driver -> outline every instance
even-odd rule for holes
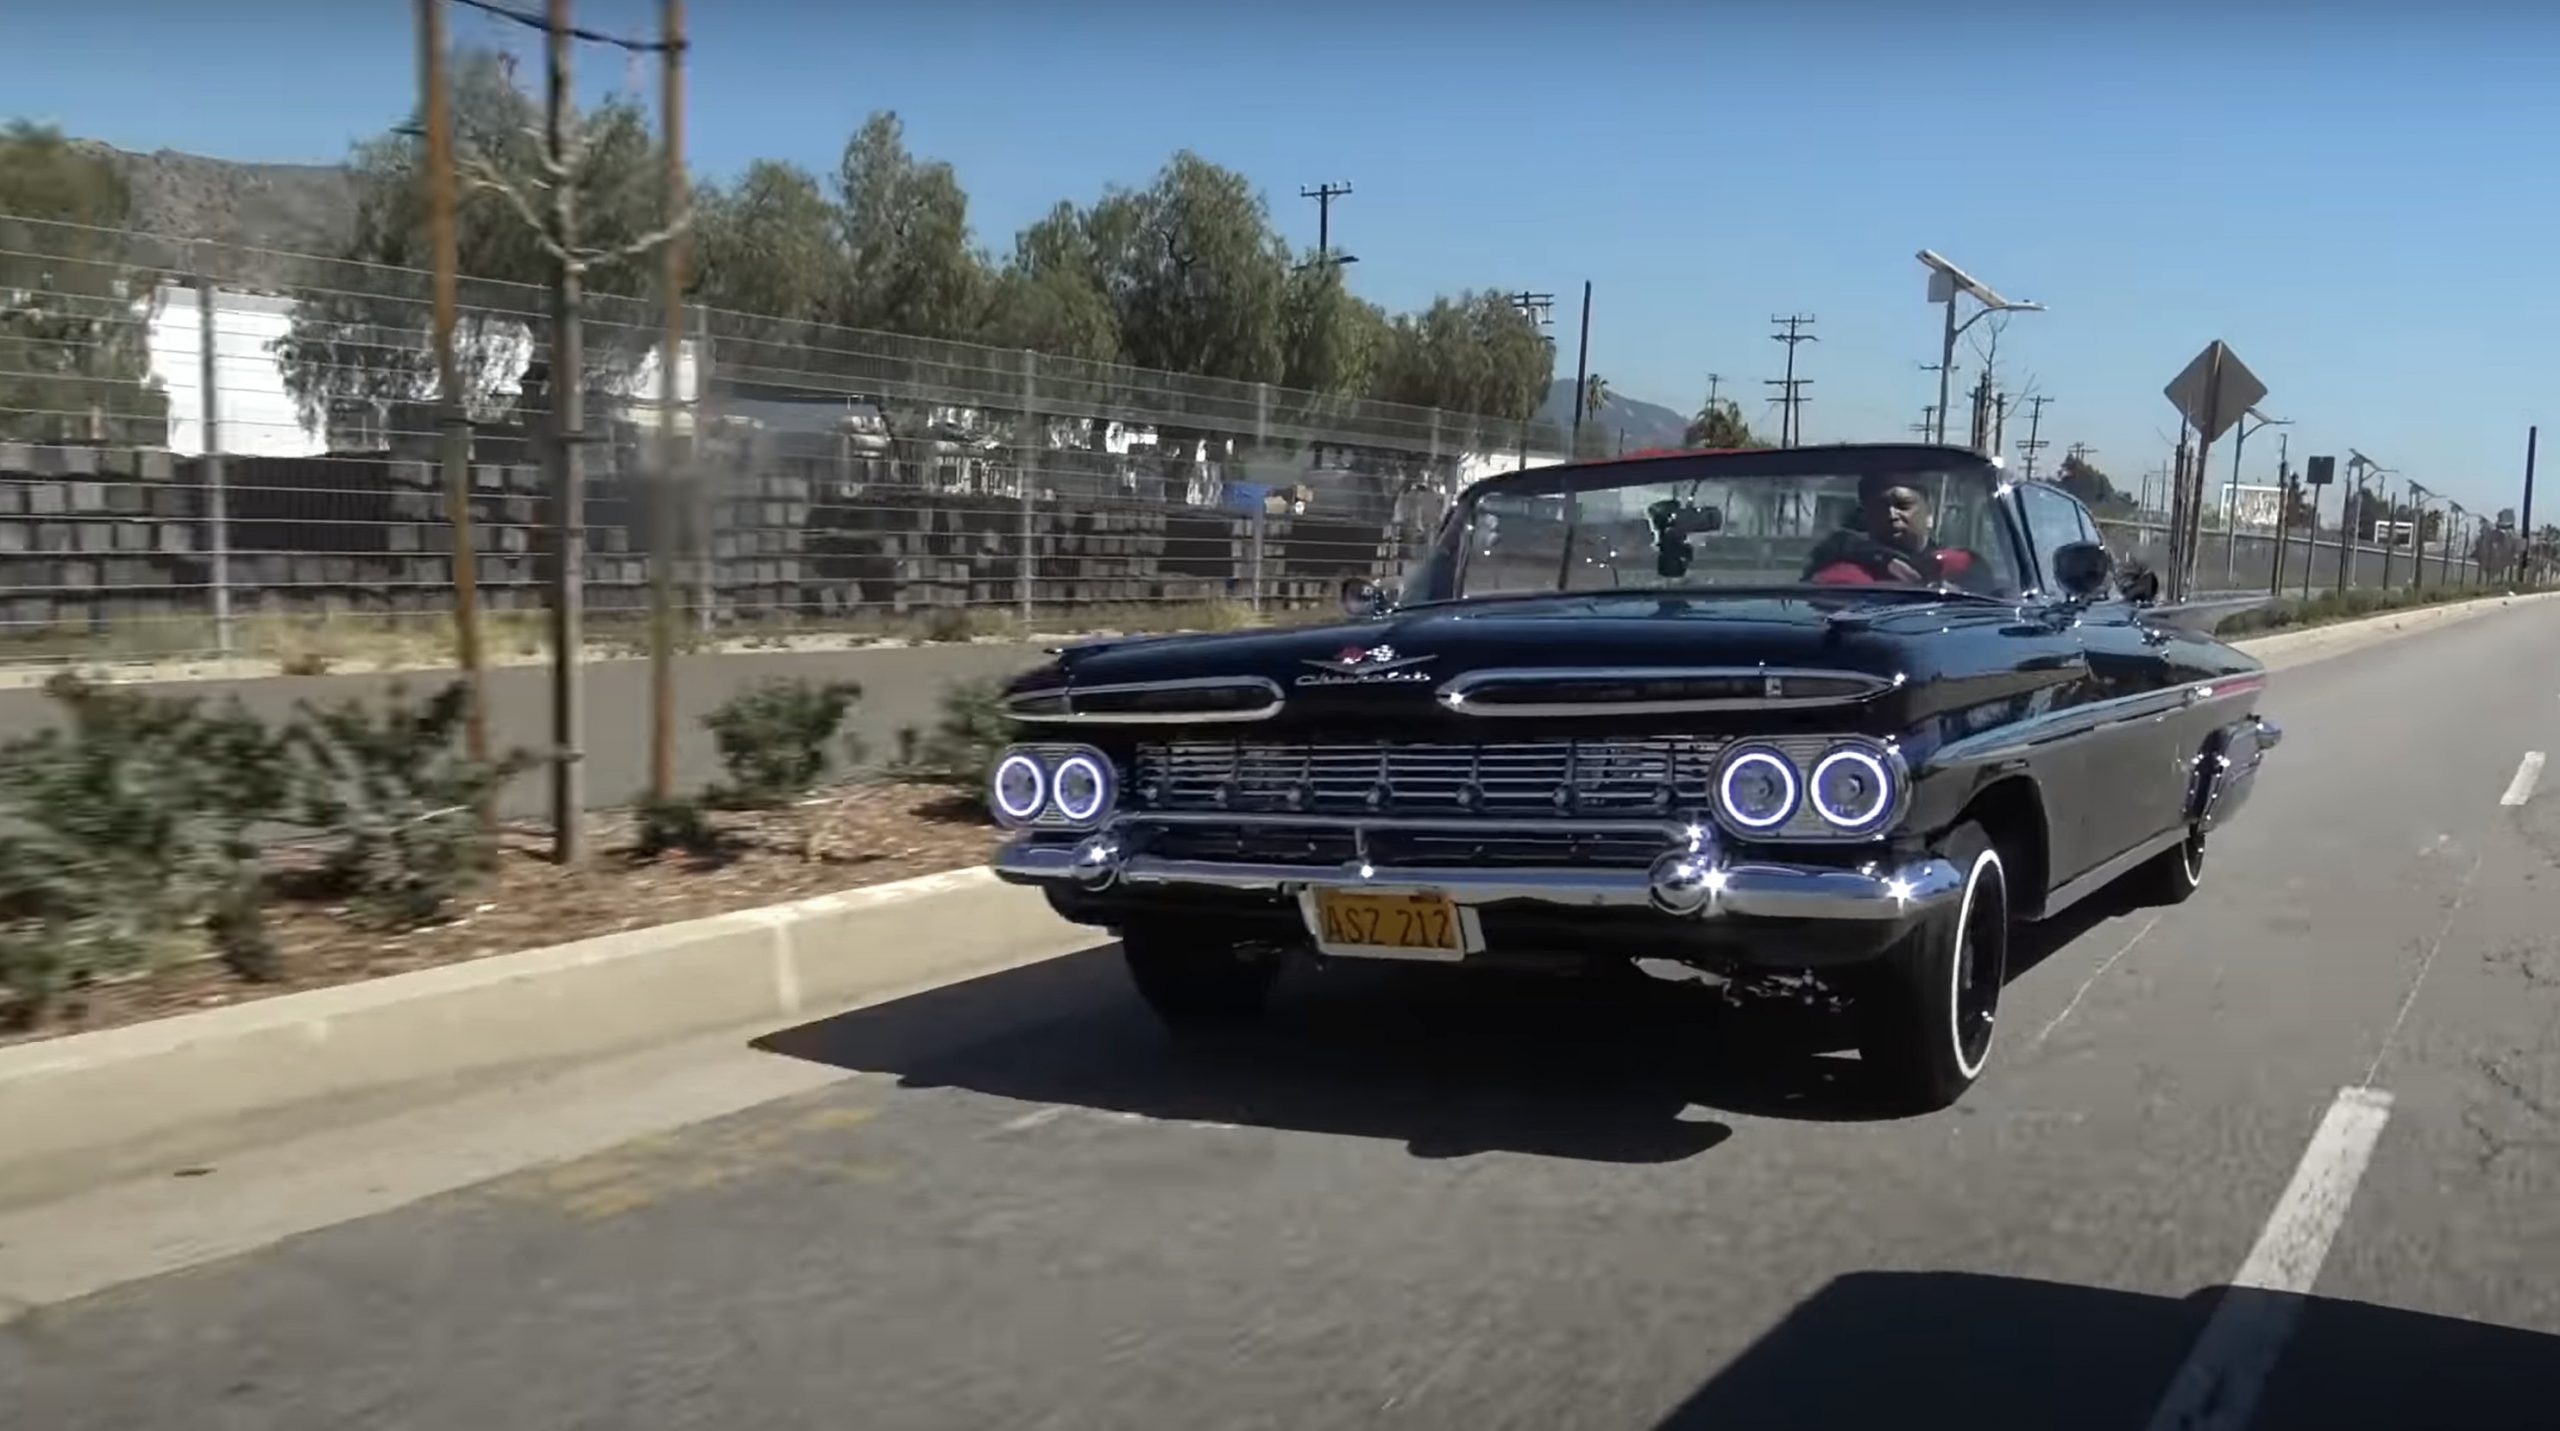
[[[1869,473],[1860,479],[1861,522],[1832,534],[1813,549],[1804,579],[1815,584],[1892,584],[1922,586],[1943,583],[1969,589],[1979,587],[1986,576],[1972,551],[1940,546],[1932,540],[1934,514],[1926,495],[1913,480],[1895,474]]]

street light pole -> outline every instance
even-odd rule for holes
[[[2416,591],[2423,586],[2423,569],[2425,500],[2431,493],[2421,484],[2411,480],[2409,484],[2411,495],[2413,556],[2412,591]]]
[[[2232,470],[2227,486],[2225,509],[2226,589],[2236,580],[2236,498],[2241,476],[2242,456],[2247,438],[2256,431],[2268,426],[2291,426],[2290,420],[2267,418],[2251,409],[2236,426]],[[2247,419],[2257,416],[2256,426],[2252,427]]]
[[[1975,322],[1992,312],[2044,312],[2041,303],[2008,300],[1930,250],[1923,249],[1916,256],[1931,272],[1930,301],[1943,301],[1944,308],[1935,441],[1944,444],[1950,393],[1949,384],[1957,338]],[[1969,293],[1982,307],[1960,325],[1956,320],[1955,309],[1958,298]]]
[[[1939,382],[1937,398],[1934,441],[1942,446],[1945,441],[1945,428],[1950,396],[1950,379],[1956,342],[1960,332],[1955,319],[1955,295],[1951,292],[1944,305],[1944,319],[1941,361],[1937,368]]]

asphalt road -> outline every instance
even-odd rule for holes
[[[1300,980],[1269,1028],[1218,1052],[1179,1051],[1155,1030],[1102,949],[807,1026],[703,1064],[861,1070],[733,1112],[310,1232],[264,1250],[28,1312],[0,1331],[0,1421],[31,1428],[470,1428],[1446,1428],[1863,1427],[2552,1427],[2560,1415],[2560,790],[2521,777],[2528,752],[2560,750],[2560,620],[2528,607],[2278,674],[2267,704],[2290,731],[2245,818],[2216,838],[2206,890],[2178,909],[2092,908],[2035,940],[2011,987],[1989,1079],[1950,1113],[1886,1120],[1854,1093],[1819,1017],[1725,1014],[1675,988],[1646,1004],[1377,972]],[[227,1168],[187,1184],[218,1203]]]

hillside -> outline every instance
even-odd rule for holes
[[[1600,414],[1584,422],[1608,437],[1613,445],[1622,431],[1626,450],[1680,446],[1690,420],[1688,415],[1660,405],[1630,398],[1611,392]],[[1573,418],[1574,382],[1569,378],[1554,381],[1538,414],[1540,420],[1554,423],[1559,432],[1570,432]]]
[[[243,163],[163,150],[144,155],[81,140],[82,146],[109,157],[122,172],[133,194],[132,228],[139,233],[205,241],[278,253],[329,254],[342,251],[354,228],[357,198],[351,175],[341,166]],[[288,278],[291,264],[252,253],[226,268],[279,282]],[[183,256],[151,256],[174,268]]]

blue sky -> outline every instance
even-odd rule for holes
[[[1140,182],[1186,145],[1261,182],[1292,239],[1312,246],[1316,215],[1299,186],[1349,179],[1335,222],[1356,289],[1394,308],[1465,286],[1597,292],[1592,364],[1627,395],[1694,408],[1712,370],[1753,400],[1781,367],[1772,314],[1814,313],[1821,342],[1803,349],[1809,440],[1900,436],[1933,397],[1937,322],[1914,251],[1929,246],[2050,313],[2017,318],[2002,343],[2002,368],[2049,397],[2045,437],[2095,446],[2099,463],[2127,483],[2166,458],[2175,420],[2159,389],[2208,338],[2225,338],[2268,383],[2295,457],[2355,447],[2476,509],[2513,504],[2527,423],[2560,420],[2556,367],[2560,5],[2516,3],[1941,4],[1592,0],[1576,5],[1382,0],[1224,6],[1151,0],[943,0],[932,5],[694,0],[690,149],[715,174],[768,155],[826,172],[866,111],[899,110],[917,151],[955,163],[991,249],[1055,200]],[[120,145],[267,160],[329,161],[400,116],[415,86],[409,5],[398,0],[255,0],[216,7],[170,0],[0,0],[14,63],[3,108]],[[580,23],[639,33],[655,25],[654,0],[578,0]],[[630,81],[619,55],[585,46],[586,90]],[[522,42],[504,23],[456,11],[458,40]],[[2267,480],[2279,449],[2274,432],[2249,444],[2249,480]],[[1570,356],[1570,297],[1557,317]]]

